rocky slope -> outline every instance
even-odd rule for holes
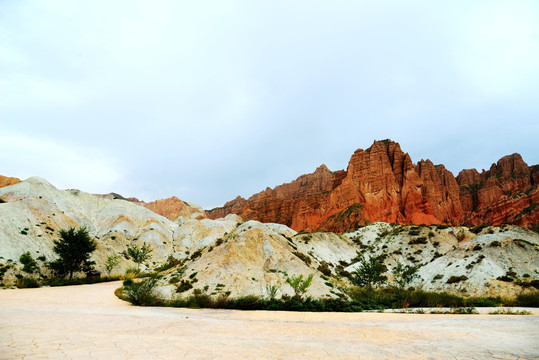
[[[419,277],[411,285],[431,290],[443,290],[461,294],[509,296],[532,289],[530,279],[539,282],[539,234],[515,225],[475,227],[433,225],[429,226],[416,226],[375,223],[341,235],[329,232],[298,233],[285,225],[244,220],[233,213],[221,219],[183,219],[178,224],[130,201],[100,197],[75,190],[59,190],[43,179],[31,178],[0,190],[0,283],[9,284],[16,282],[16,275],[33,276],[23,273],[19,258],[27,250],[39,263],[42,273],[48,275],[45,263],[54,259],[53,240],[58,239],[58,230],[73,226],[85,226],[99,244],[92,256],[98,270],[104,271],[106,257],[116,254],[122,256],[121,263],[112,273],[122,273],[135,263],[123,256],[127,245],[149,243],[153,247],[152,259],[142,266],[144,270],[157,271],[159,278],[158,292],[163,299],[191,295],[196,289],[214,296],[225,294],[234,297],[248,295],[269,296],[270,288],[276,288],[277,297],[294,294],[286,280],[289,276],[313,274],[314,279],[306,295],[316,297],[344,297],[350,284],[347,275],[359,266],[360,257],[381,256],[386,266],[390,285],[397,261],[410,265],[417,265]],[[459,277],[457,282],[448,281],[453,277]],[[327,186],[321,180],[319,187]]]
[[[234,213],[248,219],[285,224],[296,230],[313,230],[320,229],[341,232],[361,224],[378,221],[402,224],[500,224],[506,222],[533,228],[539,221],[539,165],[528,166],[518,154],[503,157],[487,171],[479,173],[474,169],[462,170],[456,178],[442,165],[435,165],[429,160],[421,160],[415,165],[408,154],[403,152],[398,144],[389,140],[375,141],[367,150],[358,149],[351,157],[347,170],[332,172],[323,164],[314,173],[301,176],[294,181],[258,193],[247,199],[239,197],[220,207],[206,212],[210,218],[219,218]]]
[[[177,248],[182,250],[177,263],[161,273],[159,292],[164,299],[190,295],[196,289],[215,296],[226,293],[233,297],[248,295],[269,297],[269,287],[277,287],[277,297],[294,294],[285,279],[290,276],[314,274],[313,284],[307,292],[307,296],[320,297],[342,296],[350,284],[346,275],[358,268],[360,257],[381,256],[387,268],[388,284],[394,283],[392,277],[397,261],[407,265],[419,266],[418,277],[409,285],[428,290],[443,291],[471,295],[512,296],[534,288],[528,286],[530,280],[539,278],[539,235],[527,229],[515,226],[477,228],[434,226],[404,226],[381,223],[372,224],[350,233],[339,235],[330,232],[298,233],[283,225],[251,221],[236,223],[235,215],[229,215],[226,219],[194,221],[184,224],[184,236]],[[458,277],[458,281],[450,282],[450,277]]]
[[[86,227],[92,237],[98,240],[98,248],[92,257],[97,263],[97,269],[103,271],[106,258],[110,255],[123,253],[128,245],[135,244],[140,246],[144,241],[153,247],[153,261],[163,261],[174,251],[173,244],[179,226],[165,218],[129,201],[117,199],[109,199],[93,195],[77,190],[59,190],[45,180],[37,177],[33,177],[16,184],[0,189],[0,256],[3,260],[17,261],[22,253],[30,251],[34,259],[43,255],[47,261],[55,258],[52,251],[53,240],[58,239],[58,230],[70,227]],[[122,270],[135,264],[123,258],[118,270]]]

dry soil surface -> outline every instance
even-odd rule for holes
[[[535,359],[539,359],[539,316],[450,315],[395,314],[383,313],[315,313],[207,310],[141,307],[134,307],[116,298],[113,292],[120,282],[91,285],[0,291],[0,359],[298,359]]]

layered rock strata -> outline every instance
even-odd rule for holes
[[[421,160],[415,165],[408,154],[402,151],[399,144],[390,140],[375,141],[367,150],[357,149],[352,156],[347,169],[333,172],[323,164],[312,174],[303,175],[290,183],[267,189],[247,199],[238,197],[221,207],[207,211],[208,216],[215,219],[234,213],[248,219],[285,224],[298,231],[320,229],[341,232],[361,224],[378,221],[403,224],[500,224],[506,222],[532,227],[539,221],[539,165],[528,166],[519,154],[508,155],[502,158],[487,171],[480,173],[473,169],[462,170],[456,177],[442,165],[435,165],[429,160]]]

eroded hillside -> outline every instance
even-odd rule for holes
[[[127,245],[150,244],[153,249],[152,258],[141,266],[144,271],[153,271],[158,278],[160,296],[168,299],[191,294],[196,291],[215,296],[222,294],[233,297],[252,295],[267,297],[272,290],[277,297],[294,294],[286,278],[313,275],[313,282],[305,295],[315,297],[346,297],[350,274],[359,266],[361,259],[378,258],[384,263],[388,286],[394,285],[393,276],[397,263],[417,266],[418,277],[407,285],[418,288],[472,295],[510,296],[536,288],[539,282],[539,235],[527,229],[513,225],[467,227],[442,225],[421,226],[380,223],[371,224],[343,234],[328,232],[298,233],[285,225],[244,220],[235,214],[219,219],[185,219],[174,222],[130,201],[100,197],[75,190],[59,190],[41,178],[32,178],[0,190],[0,261],[4,285],[13,283],[18,275],[30,276],[22,272],[19,257],[27,251],[38,260],[42,275],[49,275],[45,264],[56,257],[51,249],[60,229],[84,226],[99,244],[92,256],[98,270],[103,272],[107,256],[120,255],[121,263],[112,271],[118,275],[136,264],[124,255]]]

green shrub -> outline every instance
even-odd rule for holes
[[[169,255],[166,262],[155,270],[159,272],[164,271],[165,271],[173,267],[180,265],[183,262],[180,260],[175,258],[171,255]]]
[[[329,267],[328,263],[327,263],[323,261],[318,267],[317,270],[319,271],[326,276],[331,276],[332,274],[332,272]]]
[[[487,314],[492,315],[532,315],[532,312],[524,310],[520,310],[506,309],[498,309],[500,310],[491,311]]]
[[[23,277],[21,278],[17,278],[16,284],[17,288],[36,288],[40,287],[40,285],[37,280],[32,278],[27,278]]]
[[[487,225],[483,225],[485,224],[481,225],[480,225],[470,228],[470,231],[475,234],[479,234],[483,229],[487,227]]]
[[[418,237],[418,238],[410,240],[408,243],[409,245],[422,244],[427,244],[427,238],[425,237]]]
[[[447,284],[451,284],[456,283],[467,280],[469,278],[464,275],[458,276],[454,276],[453,274],[446,282]]]
[[[477,251],[482,250],[482,247],[478,244],[476,244],[473,248],[474,251]]]
[[[139,282],[134,282],[127,287],[127,300],[134,305],[147,306],[157,305],[160,302],[154,292],[154,289],[157,283],[157,279],[149,277]]]
[[[298,251],[294,251],[293,254],[302,260],[305,264],[310,265],[312,261],[310,257],[309,256],[302,253]]]
[[[500,241],[493,241],[490,243],[490,247],[500,247],[501,245]]]
[[[180,293],[190,290],[193,287],[191,283],[185,280],[182,280],[179,285],[176,286],[176,290],[179,294]]]
[[[539,307],[539,291],[535,291],[530,293],[525,294],[521,294],[517,296],[516,303],[518,306],[529,307]]]
[[[191,254],[190,259],[190,260],[194,260],[201,256],[202,254],[202,249],[199,249],[197,250]]]
[[[296,276],[290,277],[292,278],[287,277],[286,280],[293,289],[295,293],[295,295],[299,300],[304,295],[307,289],[311,284],[314,276],[314,274],[310,274],[306,279],[303,279],[303,275],[301,274]]]

